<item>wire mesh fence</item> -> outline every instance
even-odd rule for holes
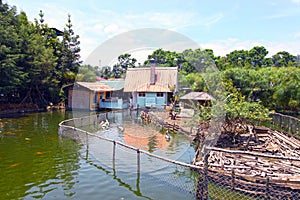
[[[300,158],[290,158],[264,154],[256,154],[251,152],[233,151],[216,148],[207,148],[208,152],[203,158],[203,160],[195,165],[190,164],[168,159],[131,146],[117,140],[106,138],[96,134],[94,130],[99,129],[99,124],[107,119],[111,122],[117,123],[123,116],[116,112],[110,112],[67,120],[59,123],[59,136],[71,138],[85,146],[101,164],[121,173],[118,175],[124,180],[128,180],[127,184],[131,185],[135,192],[139,191],[140,185],[147,185],[149,193],[153,184],[149,184],[150,180],[155,186],[155,191],[160,194],[159,199],[168,199],[173,198],[165,192],[166,185],[169,189],[179,191],[176,195],[176,199],[238,199],[252,200],[253,199],[300,199]],[[137,177],[134,179],[128,179],[128,175]]]

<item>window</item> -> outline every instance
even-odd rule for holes
[[[112,98],[111,97],[111,93],[110,92],[106,92],[106,99]]]
[[[96,92],[94,95],[94,102],[92,103],[97,104],[98,96],[98,94]]]
[[[157,92],[156,96],[159,97],[164,97],[164,93],[162,92]]]
[[[145,92],[139,92],[139,97],[145,97],[145,95],[146,97]]]

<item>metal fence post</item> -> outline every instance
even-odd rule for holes
[[[75,142],[76,140],[76,128],[74,126],[73,131],[73,138]]]
[[[235,174],[234,169],[232,169],[231,178],[231,189],[234,190],[235,188]]]
[[[140,149],[137,149],[137,172],[140,173]]]
[[[88,136],[88,132],[86,130],[86,145],[88,150],[89,148],[89,143],[88,138],[89,140]]]
[[[288,128],[289,133],[294,134],[292,126],[293,126],[292,118],[289,118],[289,128],[288,126],[289,130]]]
[[[269,176],[267,176],[266,185],[265,198],[266,200],[270,200],[270,183]]]
[[[205,157],[204,158],[204,167],[203,182],[203,198],[201,199],[206,200],[208,199],[208,161],[209,153],[206,153]]]
[[[63,132],[62,126],[59,126],[58,133],[59,131],[59,136],[62,136]]]
[[[199,175],[199,177],[197,183],[196,198],[196,200],[200,200],[202,199],[203,191],[202,185],[204,184],[202,184],[203,180],[203,175],[200,170],[197,170],[197,171]]]
[[[116,142],[114,139],[113,144],[113,167],[114,169],[115,159],[115,150],[116,146]]]

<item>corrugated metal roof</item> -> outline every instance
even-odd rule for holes
[[[214,100],[214,96],[213,98],[212,96],[205,92],[191,92],[179,98],[182,99],[197,100]]]
[[[125,80],[102,80],[99,82],[107,85],[110,86],[110,87],[115,89],[116,90],[120,90],[124,88]]]
[[[171,92],[168,86],[172,86],[177,84],[177,67],[156,67],[155,70],[156,78],[155,85],[150,85],[150,68],[131,68],[127,69],[124,88],[124,92],[130,92],[134,91],[139,92]]]
[[[115,89],[103,83],[97,82],[76,82],[75,85],[78,85],[87,89],[95,92],[108,91],[114,91]]]

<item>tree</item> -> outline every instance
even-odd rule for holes
[[[214,66],[215,64],[215,58],[213,54],[213,51],[209,49],[202,50],[200,49],[190,50],[192,49],[187,49],[182,52],[182,55],[187,64],[185,65],[183,69],[186,73],[197,72],[203,72],[205,71],[207,67]]]
[[[272,56],[273,61],[274,65],[280,67],[285,66],[283,67],[292,66],[294,65],[296,60],[296,56],[294,56],[291,54],[285,51],[281,51]]]
[[[264,64],[264,60],[266,56],[268,53],[268,52],[265,47],[261,46],[257,46],[253,47],[248,53],[250,62],[254,67],[258,66],[260,67]]]
[[[118,61],[113,67],[112,74],[113,74],[115,78],[120,78],[125,75],[126,72],[128,68],[134,68],[137,60],[135,58],[131,58],[131,54],[126,53],[119,56],[118,57]]]
[[[155,50],[151,55],[148,55],[148,61],[147,59],[144,63],[144,65],[149,65],[150,63],[150,59],[154,59],[156,64],[159,66],[166,67],[179,67],[179,71],[180,69],[184,70],[185,66],[186,68],[187,63],[182,54],[177,52],[173,51],[164,50],[160,48],[160,49]]]
[[[79,55],[80,49],[79,44],[80,44],[79,40],[79,36],[74,34],[74,32],[72,28],[73,26],[71,22],[71,17],[72,16],[68,15],[68,20],[66,26],[63,33],[63,37],[61,49],[61,53],[59,57],[59,62],[57,68],[58,75],[61,81],[60,86],[74,82],[79,67],[81,62],[80,59],[80,53]]]
[[[96,76],[98,73],[98,67],[94,67],[90,65],[81,65],[79,69],[79,73],[77,75],[76,79],[77,81],[90,82],[95,82],[97,80],[97,76]]]
[[[19,16],[20,20],[19,28],[21,37],[23,42],[21,50],[24,55],[27,55],[18,63],[23,66],[23,72],[27,74],[27,77],[24,81],[22,85],[24,91],[26,91],[26,94],[21,103],[28,102],[37,104],[42,107],[48,104],[50,99],[49,96],[49,83],[51,83],[52,73],[55,69],[57,57],[53,53],[53,48],[47,44],[47,39],[40,33],[42,32],[40,24],[35,23],[35,25],[28,23],[28,19],[24,17],[25,14]]]
[[[16,11],[16,7],[10,7],[6,4],[1,4],[0,7],[0,72],[1,76],[0,83],[0,92],[1,96],[4,96],[11,100],[11,97],[18,95],[18,89],[22,84],[25,74],[22,73],[22,68],[18,65],[18,61],[22,55],[20,49],[22,42],[19,37],[17,27],[18,27],[18,23]]]
[[[248,63],[249,65],[249,52],[246,50],[235,50],[230,53],[226,55],[227,59],[227,61],[231,66],[238,67],[243,67],[247,66]]]

